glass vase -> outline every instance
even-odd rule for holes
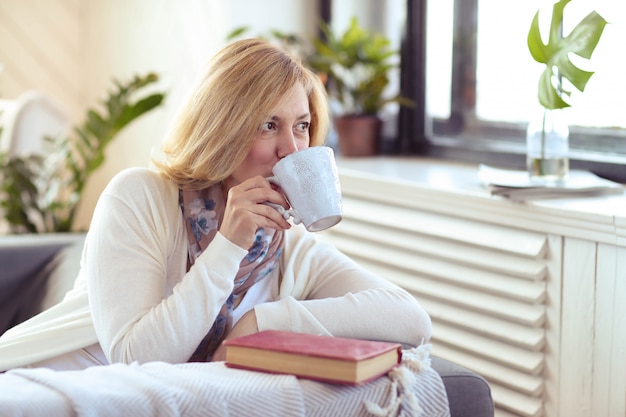
[[[531,181],[543,184],[557,183],[565,180],[569,173],[569,129],[562,109],[544,109],[529,123],[526,134],[527,158],[527,168]]]

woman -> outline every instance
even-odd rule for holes
[[[273,165],[283,157],[306,147],[322,145],[327,132],[328,118],[324,89],[318,78],[283,51],[261,40],[244,40],[229,44],[211,60],[203,78],[181,113],[164,148],[163,157],[155,161],[158,172],[141,168],[127,169],[116,176],[101,194],[88,232],[77,282],[62,304],[36,317],[34,328],[51,321],[74,336],[58,341],[53,332],[21,361],[0,362],[0,366],[45,366],[57,369],[77,369],[100,364],[158,361],[174,362],[224,360],[222,340],[263,330],[273,329],[402,342],[414,346],[430,338],[430,318],[409,293],[367,271],[298,225],[293,227],[273,208],[263,203],[269,202],[289,208],[284,196],[267,181]],[[28,322],[0,337],[0,358],[4,346],[34,345]],[[74,326],[66,325],[73,313]]]

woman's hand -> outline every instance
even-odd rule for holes
[[[274,189],[267,179],[261,176],[255,176],[229,189],[223,220],[219,231],[232,242],[245,249],[249,249],[254,242],[255,234],[259,228],[272,228],[278,230],[288,229],[290,225],[276,209],[261,203],[268,202],[277,204],[288,210],[289,206],[283,195]]]
[[[258,327],[254,308],[243,315],[233,328],[227,335],[225,339],[226,340],[258,332]],[[226,358],[226,347],[222,344],[217,348],[212,357],[211,361],[224,361]]]

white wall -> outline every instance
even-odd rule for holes
[[[14,98],[27,89],[37,88],[50,94],[67,107],[73,117],[78,116],[72,112],[77,108],[77,104],[85,99],[84,83],[83,24],[81,18],[84,14],[85,6],[81,0],[0,0],[0,67],[4,68],[0,73],[0,98],[6,99]]]
[[[226,9],[221,2],[207,2],[199,1],[173,2],[166,0],[109,0],[103,1],[87,1],[85,19],[87,87],[88,95],[92,102],[102,95],[111,78],[127,79],[136,73],[143,74],[153,71],[160,75],[159,89],[168,93],[163,107],[155,110],[128,127],[110,146],[106,163],[92,178],[83,198],[77,221],[79,227],[86,228],[99,195],[113,175],[125,168],[132,166],[149,166],[151,150],[159,145],[177,108],[192,85],[204,63],[220,46],[227,27]]]
[[[0,98],[11,99],[30,89],[44,90],[56,97],[68,108],[75,124],[80,122],[87,107],[93,107],[105,96],[113,78],[127,80],[136,74],[144,74],[150,71],[157,72],[161,77],[157,87],[168,92],[165,105],[133,123],[110,145],[105,165],[93,175],[83,196],[77,219],[77,228],[86,229],[98,197],[110,179],[119,171],[129,166],[149,166],[151,150],[159,146],[174,115],[191,88],[206,60],[224,44],[226,34],[235,27],[248,25],[250,36],[261,35],[271,28],[289,32],[312,34],[316,29],[317,2],[304,0],[186,0],[182,1],[158,0],[0,0],[0,62],[4,64],[4,71],[0,73]]]

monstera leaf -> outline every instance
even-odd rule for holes
[[[553,7],[548,43],[544,45],[541,38],[539,26],[539,10],[535,15],[528,34],[528,47],[533,58],[538,62],[547,65],[540,78],[538,92],[538,98],[541,105],[547,109],[554,109],[565,108],[571,106],[562,98],[571,96],[571,91],[567,91],[563,86],[561,77],[565,78],[578,90],[582,92],[593,72],[583,70],[575,66],[571,61],[569,56],[570,52],[583,58],[590,59],[607,23],[604,18],[594,11],[590,13],[566,36],[562,36],[561,27],[563,16],[563,10],[570,0],[559,0]]]

